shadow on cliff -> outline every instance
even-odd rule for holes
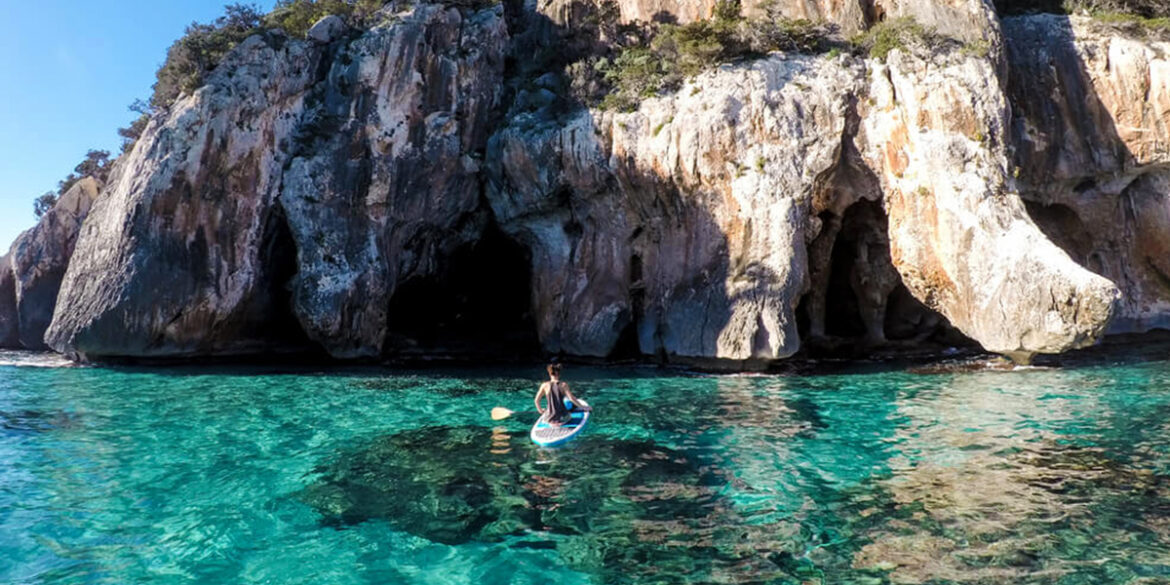
[[[971,343],[947,325],[946,320],[914,299],[901,283],[890,261],[885,212],[880,205],[866,201],[836,212],[836,229],[822,241],[825,280],[811,294],[821,298],[819,308],[778,307],[785,285],[775,271],[746,257],[732,257],[734,230],[720,224],[710,208],[720,204],[711,193],[684,193],[664,171],[641,168],[635,159],[614,157],[609,144],[601,144],[608,179],[585,186],[560,177],[558,209],[524,210],[521,216],[541,215],[541,221],[522,229],[507,225],[508,235],[525,247],[531,260],[547,257],[547,223],[559,221],[570,252],[564,271],[587,273],[582,286],[621,288],[620,301],[599,307],[562,301],[570,311],[620,309],[611,329],[600,333],[608,360],[643,360],[651,356],[659,362],[714,364],[694,357],[717,355],[725,328],[736,329],[739,338],[731,341],[761,357],[777,347],[788,348],[788,342],[774,337],[780,332],[765,326],[765,311],[778,312],[782,320],[796,318],[800,338],[815,340],[804,354],[867,356],[876,348],[895,353],[928,345],[935,350]],[[556,22],[514,0],[504,3],[514,46],[507,73],[507,93],[501,127],[521,127],[534,137],[561,130],[568,119],[589,108],[569,89],[577,82],[573,71],[592,53],[610,51],[602,37],[638,33],[604,21],[608,16],[592,2],[573,2],[560,7]],[[849,135],[839,165],[860,159]],[[896,286],[878,287],[870,282],[878,272],[892,278]],[[545,350],[563,351],[563,340],[545,335]],[[750,322],[742,322],[745,303],[757,314]],[[540,278],[556,278],[537,273],[532,296],[540,296]],[[823,321],[827,313],[830,325],[809,328],[809,321]],[[570,147],[561,142],[553,150],[561,157]],[[604,268],[588,254],[607,255]],[[841,245],[833,246],[844,218]],[[868,182],[877,190],[878,179],[869,172]],[[628,217],[613,218],[614,208],[623,210]],[[523,193],[523,188],[505,184],[504,188]],[[865,196],[853,193],[846,197],[855,201]],[[541,271],[540,261],[533,261],[534,270]],[[594,125],[594,135],[605,134]]]
[[[1150,290],[1162,300],[1170,300],[1170,267],[1157,251],[1142,250],[1143,258],[1130,258],[1125,246],[1134,243],[1117,241],[1116,232],[1127,232],[1125,238],[1143,240],[1141,218],[1152,207],[1164,207],[1164,197],[1157,195],[1158,186],[1147,183],[1159,170],[1153,165],[1145,169],[1123,139],[1116,122],[1094,86],[1092,73],[1076,46],[1076,32],[1068,14],[1024,14],[1019,10],[1002,18],[1009,63],[1008,94],[1012,105],[1016,163],[1020,170],[1020,191],[1028,213],[1045,235],[1083,267],[1116,283],[1123,291],[1122,306],[1132,303],[1149,303],[1150,299],[1126,299],[1125,294]],[[1118,315],[1109,333],[1165,327],[1170,317]]]

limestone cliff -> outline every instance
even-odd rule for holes
[[[1005,19],[1011,67],[1011,95],[1016,113],[1014,132],[1020,187],[1038,224],[1079,263],[1119,285],[1122,294],[1117,317],[1110,323],[1110,333],[1139,332],[1170,327],[1170,41],[1134,38],[1120,29],[1080,16],[1038,15]]]
[[[292,283],[295,314],[311,338],[337,357],[375,357],[380,355],[389,328],[398,315],[388,315],[389,303],[399,284],[436,273],[457,247],[480,236],[482,225],[479,173],[493,114],[500,98],[507,36],[501,9],[462,14],[456,10],[423,5],[395,26],[368,34],[340,49],[304,116],[314,133],[285,171],[280,199],[299,255],[299,269]]]
[[[84,356],[169,356],[238,354],[275,348],[287,341],[275,310],[281,292],[272,286],[279,267],[280,223],[275,206],[284,168],[297,141],[304,101],[317,80],[323,50],[275,35],[256,35],[245,41],[209,79],[209,83],[151,121],[132,151],[117,161],[108,185],[91,210],[66,273],[46,341],[57,351]]]
[[[45,339],[58,351],[89,358],[213,356],[276,351],[321,351],[338,358],[375,358],[450,340],[451,332],[490,323],[530,330],[544,352],[583,356],[634,355],[760,363],[792,355],[806,343],[916,344],[956,329],[989,350],[1023,358],[1089,345],[1106,332],[1162,325],[1168,304],[1163,200],[1170,185],[1163,158],[1167,105],[1161,46],[1041,15],[999,20],[985,0],[914,1],[784,0],[778,7],[785,15],[827,18],[846,30],[860,30],[882,19],[912,16],[952,40],[935,46],[900,46],[881,59],[852,54],[778,53],[716,67],[623,113],[587,109],[567,95],[559,70],[533,72],[524,61],[567,40],[581,4],[554,1],[477,7],[422,4],[387,13],[372,31],[348,31],[335,20],[315,28],[304,42],[270,31],[242,43],[199,89],[154,118],[133,150],[120,160],[81,228]],[[624,19],[688,20],[709,15],[714,3],[611,2]],[[0,270],[0,343],[19,308],[19,285]],[[1063,65],[1075,54],[1084,68]]]
[[[92,177],[85,177],[78,181],[60,197],[53,207],[46,212],[35,227],[21,234],[13,244],[7,256],[0,260],[0,347],[17,347],[36,350],[47,349],[44,339],[45,332],[51,321],[57,297],[66,268],[72,255],[81,226],[99,192],[100,183]]]

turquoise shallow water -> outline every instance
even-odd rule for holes
[[[528,409],[539,368],[503,370],[292,372],[261,368],[150,370],[0,366],[0,583],[91,584],[285,583],[338,584],[395,583],[572,583],[1170,583],[1170,363],[1146,363],[1073,369],[924,375],[902,372],[820,376],[693,376],[652,369],[573,369],[567,378],[598,410],[593,425],[573,447],[555,451],[534,449],[526,437],[532,413],[493,423],[487,415],[492,406]],[[41,363],[43,359],[6,355],[0,363]]]

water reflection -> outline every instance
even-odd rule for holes
[[[1114,451],[1105,445],[1116,429],[1106,422],[1119,417],[1101,398],[1116,381],[1093,373],[1051,371],[1002,374],[959,375],[942,379],[934,391],[898,401],[898,409],[909,421],[897,430],[898,456],[891,461],[892,475],[876,482],[875,491],[887,493],[889,500],[876,511],[876,520],[859,536],[868,541],[853,557],[852,568],[879,567],[889,570],[892,582],[1005,583],[1086,583],[1115,582],[1143,576],[1141,567],[1158,570],[1170,561],[1165,519],[1170,497],[1166,479],[1132,465],[1132,453]],[[1142,516],[1152,516],[1154,521],[1143,523]]]
[[[312,583],[532,583],[552,580],[603,583],[756,583],[1105,584],[1170,583],[1170,369],[1163,362],[1119,367],[919,375],[895,372],[843,376],[665,377],[599,369],[573,383],[599,410],[592,427],[570,449],[536,450],[526,438],[531,412],[489,423],[490,407],[530,405],[532,384],[511,374],[424,373],[347,376],[140,372],[27,368],[0,380],[0,582],[85,583],[185,583],[288,582],[291,575]]]

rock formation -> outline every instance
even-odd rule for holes
[[[1115,334],[1170,327],[1170,56],[1170,42],[1132,38],[1116,28],[1078,16],[1036,15],[1004,19],[1011,73],[1010,93],[1016,113],[1013,131],[1021,192],[1028,200],[1030,212],[1046,233],[1079,263],[1117,284],[1122,293],[1117,315],[1108,329]]]
[[[305,113],[305,124],[312,129],[301,155],[294,157],[286,170],[280,199],[299,255],[299,270],[292,284],[295,312],[309,336],[337,358],[380,356],[392,315],[386,314],[398,284],[438,273],[446,256],[482,232],[479,174],[486,142],[500,96],[507,37],[501,8],[468,14],[434,5],[422,5],[393,27],[368,34],[340,50],[322,84],[312,96],[317,105]]]
[[[992,62],[953,53],[929,62],[900,51],[891,54],[886,64],[875,65],[869,94],[874,110],[863,115],[866,145],[861,149],[874,168],[881,169],[887,210],[890,217],[891,257],[911,292],[989,350],[1027,359],[1032,353],[1056,353],[1096,342],[1109,320],[1117,292],[1113,284],[1078,266],[1036,228],[1010,184],[1008,172],[1008,103]]]
[[[209,78],[208,84],[152,120],[132,150],[117,161],[107,187],[90,212],[67,271],[46,341],[57,351],[82,356],[156,356],[227,355],[273,349],[287,343],[287,313],[281,310],[276,274],[283,269],[280,256],[291,252],[280,240],[282,223],[275,203],[286,163],[300,138],[300,115],[310,89],[316,84],[322,51],[275,34],[250,36]]]
[[[53,207],[44,214],[36,226],[20,235],[13,244],[8,254],[0,263],[0,347],[17,347],[36,350],[47,349],[43,336],[50,324],[59,290],[82,224],[100,188],[99,181],[89,176],[78,181],[60,197]]]
[[[773,359],[793,354],[799,347],[794,311],[806,287],[805,229],[814,182],[836,163],[853,92],[858,88],[864,69],[846,60],[791,56],[767,59],[748,66],[703,74],[670,97],[647,100],[636,113],[595,117],[584,111],[565,125],[537,122],[521,116],[494,137],[488,166],[495,171],[488,196],[499,224],[532,250],[534,306],[542,339],[549,351],[606,356],[626,327],[634,326],[641,353],[743,360],[753,358]]]
[[[12,268],[10,255],[0,256],[0,348],[20,348],[19,339],[18,315],[15,294],[15,280]]]
[[[618,354],[758,364],[795,354],[803,341],[854,338],[864,345],[918,342],[952,326],[987,349],[1023,359],[1091,344],[1110,328],[1128,331],[1163,325],[1169,300],[1164,199],[1170,184],[1162,149],[1170,91],[1158,45],[1080,29],[1052,16],[1015,17],[1001,26],[989,2],[786,0],[776,5],[785,15],[826,17],[845,29],[909,15],[952,39],[937,46],[897,46],[884,58],[783,53],[716,67],[625,112],[590,110],[572,102],[558,70],[534,71],[524,60],[567,40],[581,4],[552,1],[531,6],[412,6],[366,32],[350,31],[338,19],[320,21],[303,42],[270,30],[241,43],[200,89],[153,119],[135,148],[120,160],[81,230],[45,340],[58,351],[89,358],[214,356],[292,350],[322,350],[337,358],[378,358],[418,344],[417,329],[466,318],[464,308],[492,311],[493,270],[512,279],[506,296],[528,298],[500,313],[529,326],[545,352],[602,357]],[[715,4],[623,0],[606,5],[627,19],[691,20],[708,14]],[[9,294],[0,270],[0,339],[20,305],[19,278]],[[469,268],[478,276],[449,291],[452,271]]]

